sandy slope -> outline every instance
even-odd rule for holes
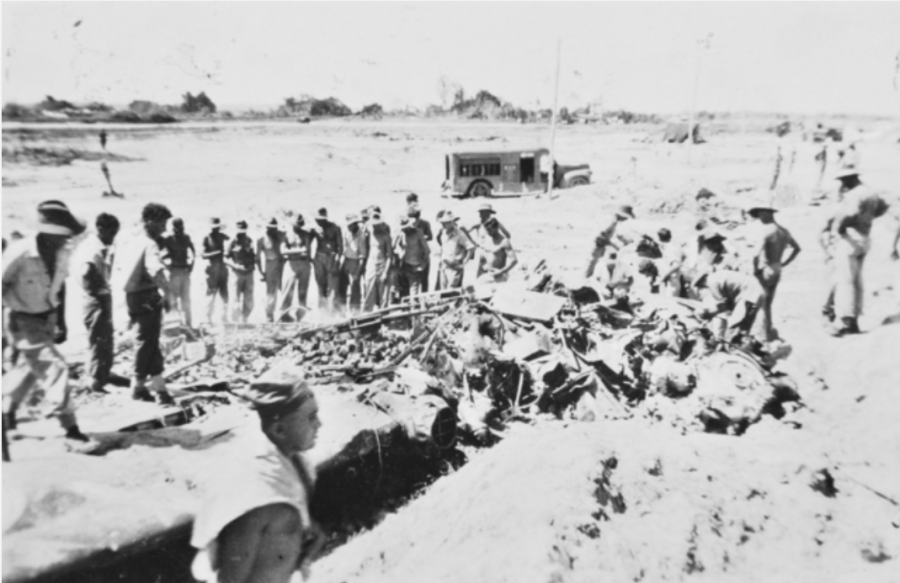
[[[599,578],[660,580],[699,576],[745,580],[891,580],[900,556],[900,428],[900,362],[896,358],[900,326],[878,326],[885,316],[900,312],[900,265],[888,261],[892,222],[880,220],[867,268],[867,334],[838,340],[825,335],[817,316],[827,274],[814,238],[828,210],[804,204],[812,185],[811,151],[801,146],[792,178],[801,199],[778,216],[805,248],[798,262],[787,270],[776,305],[776,325],[795,350],[785,367],[796,376],[808,408],[795,417],[800,429],[773,422],[756,426],[745,437],[677,436],[666,429],[625,422],[563,427],[557,423],[518,429],[511,438],[436,485],[424,497],[316,565],[316,573],[326,581],[370,580],[378,576],[395,581],[595,580]],[[335,123],[309,126],[269,124],[111,133],[111,151],[145,161],[110,165],[115,186],[127,194],[125,201],[98,198],[105,185],[96,164],[77,163],[64,168],[3,167],[3,200],[3,235],[25,223],[39,199],[60,197],[88,218],[102,211],[118,213],[124,227],[118,246],[124,251],[139,236],[139,208],[151,200],[168,204],[199,243],[211,215],[221,216],[228,224],[245,217],[259,233],[269,217],[288,211],[310,214],[323,205],[337,218],[370,204],[380,204],[391,222],[405,209],[405,192],[419,192],[427,219],[445,207],[473,222],[478,201],[440,200],[444,150],[459,140],[483,140],[492,136],[533,144],[545,134],[545,128],[527,126]],[[759,190],[738,194],[737,189],[767,183],[774,148],[769,135],[725,134],[693,150],[689,166],[684,149],[643,142],[646,132],[566,126],[557,137],[563,162],[589,162],[596,173],[594,184],[548,199],[493,200],[525,261],[546,257],[569,273],[582,265],[599,214],[623,201],[636,205],[638,230],[653,230],[665,224],[684,237],[695,222],[693,194],[702,186],[718,193],[723,215],[736,216],[730,209],[763,198]],[[862,145],[865,181],[874,186],[900,195],[900,149],[888,140]],[[601,508],[595,496],[605,459],[618,460],[604,488],[621,493],[626,508],[621,514],[603,507],[610,520],[591,518]],[[78,313],[79,294],[72,293],[70,352],[78,353],[84,344]],[[826,468],[833,477],[837,495],[829,498],[810,488]],[[95,137],[72,135],[54,143],[96,149]],[[194,312],[203,315],[202,269],[194,279]],[[258,284],[255,320],[262,320],[262,284]],[[14,146],[20,136],[4,132],[4,146]],[[116,326],[125,326],[125,311],[118,312]],[[114,275],[121,290],[122,266]],[[50,144],[41,134],[33,143]]]

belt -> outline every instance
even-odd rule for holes
[[[26,312],[22,311],[11,311],[10,315],[14,317],[18,317],[20,316],[33,318],[43,320],[47,320],[58,312],[54,309],[43,312],[35,313]]]

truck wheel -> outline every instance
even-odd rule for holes
[[[488,182],[483,181],[479,181],[471,184],[467,192],[467,197],[489,197],[491,194],[491,188]]]
[[[581,176],[577,176],[572,179],[569,183],[569,188],[573,187],[582,186],[589,184],[588,178]]]

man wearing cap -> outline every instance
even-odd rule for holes
[[[215,483],[194,521],[191,543],[199,551],[192,564],[192,575],[196,580],[212,582],[228,581],[285,583],[295,579],[294,572],[299,570],[304,578],[308,577],[310,565],[324,542],[322,532],[310,517],[309,506],[315,485],[315,469],[305,455],[315,444],[318,431],[322,424],[319,419],[316,396],[298,371],[269,372],[252,383],[246,397],[259,415],[261,431],[238,437],[246,441],[240,451],[247,453],[229,467],[223,468],[224,475]]]
[[[699,314],[701,318],[710,319],[717,317],[724,318],[724,325],[719,327],[714,331],[719,339],[734,342],[740,334],[749,335],[762,300],[763,291],[758,281],[751,275],[735,271],[725,270],[712,272],[708,268],[698,272],[694,278],[693,285],[700,293],[704,306]]]
[[[606,222],[598,235],[595,239],[595,244],[585,274],[585,278],[591,278],[599,261],[604,255],[609,247],[615,250],[621,249],[619,245],[613,240],[617,238],[621,241],[625,243],[625,238],[615,232],[619,224],[629,219],[633,219],[634,215],[632,207],[628,205],[623,205],[616,212],[612,220]]]
[[[495,217],[490,217],[482,227],[486,233],[481,237],[477,276],[482,279],[486,279],[491,282],[504,282],[508,280],[509,273],[518,263],[516,254],[508,238],[501,232],[499,223]]]
[[[278,220],[274,218],[267,224],[266,233],[257,240],[257,267],[262,278],[266,285],[266,317],[269,322],[273,322],[275,314],[278,297],[282,284],[284,265],[285,234],[279,229]]]
[[[428,243],[423,234],[414,224],[412,219],[408,216],[400,216],[400,230],[394,243],[394,251],[398,264],[398,292],[401,299],[406,297],[419,295],[421,291],[421,284],[425,268],[429,262],[430,250]]]
[[[792,262],[797,256],[801,249],[788,230],[777,223],[774,217],[776,210],[768,207],[753,207],[748,212],[749,216],[759,221],[760,227],[756,234],[755,251],[752,257],[754,273],[763,290],[763,298],[756,324],[759,328],[757,335],[761,340],[770,341],[777,339],[777,333],[773,327],[772,306],[783,268]],[[784,256],[785,252],[789,247],[791,251],[786,260]]]
[[[231,270],[231,297],[233,304],[233,319],[245,324],[254,306],[254,282],[253,277],[256,260],[256,255],[252,239],[247,234],[248,226],[246,221],[241,220],[236,223],[237,233],[234,239],[229,243],[225,258],[225,263]]]
[[[421,209],[418,202],[418,196],[412,193],[407,199],[409,203],[407,214],[414,226],[421,231],[426,241],[430,244],[434,239],[434,234],[430,222],[425,219],[421,218]],[[431,257],[429,256],[421,277],[421,291],[426,294],[429,290]],[[415,195],[415,199],[410,201],[410,197]]]
[[[829,220],[831,244],[827,247],[833,265],[834,281],[834,292],[830,297],[823,312],[828,312],[833,298],[833,312],[835,321],[831,333],[836,336],[859,333],[858,318],[863,309],[863,292],[862,267],[870,246],[870,233],[873,222],[887,212],[889,205],[878,195],[862,183],[855,164],[848,164],[839,170],[836,177],[841,183],[838,194],[843,197],[834,216]]]
[[[451,211],[446,211],[440,217],[442,228],[439,238],[441,247],[440,264],[441,290],[462,288],[465,264],[474,257],[475,247],[468,235],[464,233],[457,223],[458,220]]]
[[[343,233],[343,255],[341,263],[341,277],[338,296],[338,302],[341,307],[348,307],[350,312],[354,314],[358,313],[362,306],[362,282],[365,265],[368,255],[368,239],[365,232],[360,226],[360,220],[358,215],[351,213],[346,216],[347,226]]]
[[[327,209],[320,208],[315,219],[316,225],[313,229],[313,233],[316,246],[313,264],[319,295],[319,308],[332,310],[336,308],[338,288],[340,281],[340,260],[343,255],[343,239],[340,227],[328,220]]]
[[[222,321],[227,322],[229,318],[229,299],[228,270],[224,259],[229,236],[221,232],[222,225],[220,218],[211,218],[211,232],[203,239],[203,258],[207,260],[206,274],[207,278],[207,322],[212,325],[212,318],[216,297],[220,296],[222,303]]]
[[[14,345],[19,352],[14,367],[3,376],[3,433],[5,445],[6,432],[16,427],[16,410],[34,387],[40,384],[45,392],[45,398],[53,407],[51,415],[58,418],[69,440],[88,441],[79,429],[70,397],[70,389],[67,364],[54,345],[65,341],[67,334],[65,322],[65,279],[75,238],[85,232],[85,224],[74,217],[65,204],[59,201],[48,201],[38,205],[38,235],[13,242],[3,255],[2,294],[4,307],[8,310],[8,332]],[[4,446],[3,457],[5,462],[10,459]]]
[[[160,343],[164,310],[169,311],[167,296],[168,283],[162,257],[163,233],[171,213],[165,205],[150,202],[143,208],[141,217],[146,239],[132,249],[132,257],[124,264],[128,275],[125,286],[127,309],[131,320],[136,328],[134,365],[131,386],[133,400],[154,401],[152,393],[156,393],[160,404],[172,404],[173,400],[166,390],[163,374],[165,362]]]
[[[296,318],[298,322],[308,308],[307,297],[312,271],[312,257],[311,253],[313,240],[312,230],[305,228],[305,220],[302,214],[298,214],[292,227],[292,231],[286,235],[286,240],[284,248],[284,256],[287,261],[292,273],[291,279],[285,285],[282,310],[287,310],[292,304],[295,289],[299,308]]]
[[[95,221],[97,235],[84,244],[85,252],[81,275],[82,286],[85,293],[84,310],[84,322],[88,333],[89,349],[89,356],[85,365],[87,386],[92,392],[105,392],[104,387],[110,378],[114,352],[114,331],[110,280],[114,258],[113,243],[120,227],[118,219],[112,215],[102,212]]]
[[[368,255],[365,266],[364,311],[368,312],[384,307],[389,299],[389,278],[393,259],[391,229],[381,218],[380,207],[374,206],[369,209],[369,224],[366,232]]]
[[[181,218],[175,218],[171,220],[172,234],[164,239],[162,259],[168,270],[168,278],[169,282],[168,295],[171,307],[181,313],[187,326],[192,328],[192,316],[190,291],[191,287],[191,276],[196,256],[195,248],[189,235],[185,233],[184,223]]]

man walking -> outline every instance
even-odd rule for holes
[[[831,332],[835,336],[859,333],[858,318],[863,310],[863,289],[862,270],[864,261],[870,247],[870,232],[874,220],[887,212],[889,205],[879,196],[861,183],[856,165],[848,165],[841,169],[835,177],[842,182],[838,193],[844,197],[831,221],[831,242],[830,249],[835,276],[833,302],[835,322]],[[827,303],[824,312],[830,311]]]
[[[88,333],[89,349],[89,357],[85,366],[87,386],[92,392],[105,392],[104,387],[110,378],[114,352],[114,331],[110,280],[114,258],[113,243],[120,227],[118,219],[112,215],[103,212],[96,219],[97,236],[86,243],[87,253],[81,276],[85,294],[84,311],[84,322]]]
[[[167,283],[161,248],[163,244],[162,234],[165,230],[166,222],[172,215],[166,206],[150,202],[143,209],[141,218],[146,237],[134,250],[132,258],[125,266],[128,276],[125,286],[127,308],[131,321],[136,327],[134,367],[131,386],[133,400],[154,401],[152,393],[156,393],[160,404],[169,405],[175,402],[166,390],[163,374],[165,362],[160,343],[164,310],[169,311],[170,307],[166,298]]]
[[[368,227],[367,240],[368,255],[365,268],[365,295],[364,310],[368,312],[383,307],[389,298],[388,280],[392,263],[392,243],[390,227],[381,220],[380,209],[373,207],[368,214],[370,218]]]
[[[285,234],[279,230],[277,221],[274,217],[267,226],[266,233],[257,242],[257,266],[263,281],[266,285],[266,317],[268,322],[273,322],[279,293],[281,289],[284,267]]]
[[[462,287],[465,264],[473,258],[475,248],[468,235],[464,233],[457,223],[458,220],[451,211],[446,211],[440,218],[442,230],[439,236],[441,248],[440,260],[441,289],[445,290],[458,288]]]
[[[753,207],[748,212],[749,216],[759,221],[760,229],[757,234],[756,250],[752,259],[754,272],[763,290],[762,304],[757,319],[758,335],[761,340],[768,341],[775,340],[778,335],[773,325],[772,307],[777,287],[780,281],[782,270],[796,258],[801,249],[788,230],[777,223],[774,218],[775,210],[768,207]],[[792,249],[790,254],[785,260],[784,253],[788,248]]]
[[[394,244],[394,252],[398,260],[398,294],[400,299],[411,296],[418,296],[421,292],[421,284],[425,268],[429,261],[430,249],[423,233],[416,227],[408,216],[400,218],[400,230]]]
[[[70,397],[68,366],[55,345],[65,341],[67,334],[65,319],[65,282],[74,239],[85,231],[85,224],[74,217],[64,203],[53,200],[38,204],[38,235],[13,242],[3,255],[2,294],[4,308],[8,310],[8,332],[18,353],[13,368],[3,376],[3,432],[4,442],[3,461],[10,461],[6,447],[6,432],[16,428],[16,410],[36,385],[40,384],[45,392],[45,398],[53,407],[51,414],[59,419],[67,439],[85,442],[90,441],[79,429]]]
[[[206,274],[207,278],[207,311],[206,318],[208,323],[212,325],[212,319],[216,297],[220,297],[222,305],[222,323],[228,322],[229,316],[229,299],[228,270],[225,263],[225,254],[229,236],[221,232],[221,220],[217,218],[211,218],[211,232],[203,239],[203,258],[207,260]]]
[[[313,240],[313,235],[311,230],[305,228],[305,220],[302,215],[298,214],[292,227],[292,231],[287,235],[284,250],[284,254],[291,271],[291,278],[285,286],[283,303],[280,309],[286,310],[291,307],[295,292],[299,308],[296,320],[299,321],[308,308],[307,298],[312,269],[312,257],[311,253]]]
[[[256,261],[256,254],[253,247],[253,242],[247,234],[248,227],[247,222],[242,220],[237,222],[237,234],[231,242],[225,255],[225,263],[231,270],[231,295],[233,302],[233,318],[234,322],[246,323],[248,318],[254,307],[254,282],[253,278]]]
[[[341,230],[336,224],[328,220],[327,209],[320,208],[315,220],[317,224],[313,231],[314,238],[316,242],[316,249],[313,262],[316,281],[319,293],[319,309],[335,310],[337,301],[337,295],[340,279],[340,260],[343,255],[343,240]]]
[[[174,218],[171,222],[173,233],[164,239],[163,262],[167,267],[169,284],[168,297],[171,308],[177,310],[182,316],[185,324],[188,328],[192,328],[191,283],[191,276],[196,256],[196,252],[191,239],[185,232],[184,223],[181,218]]]
[[[607,249],[619,250],[621,245],[617,243],[615,239],[618,239],[624,242],[624,238],[616,232],[619,224],[629,219],[635,219],[632,207],[628,205],[623,205],[616,212],[612,220],[605,222],[599,234],[595,239],[595,244],[585,274],[586,279],[592,277],[597,264],[607,251]]]
[[[363,273],[368,255],[368,243],[366,234],[360,226],[360,220],[358,216],[350,213],[347,217],[347,228],[343,232],[343,256],[341,264],[341,274],[339,302],[342,307],[347,306],[351,315],[360,312],[362,300],[362,283]]]

